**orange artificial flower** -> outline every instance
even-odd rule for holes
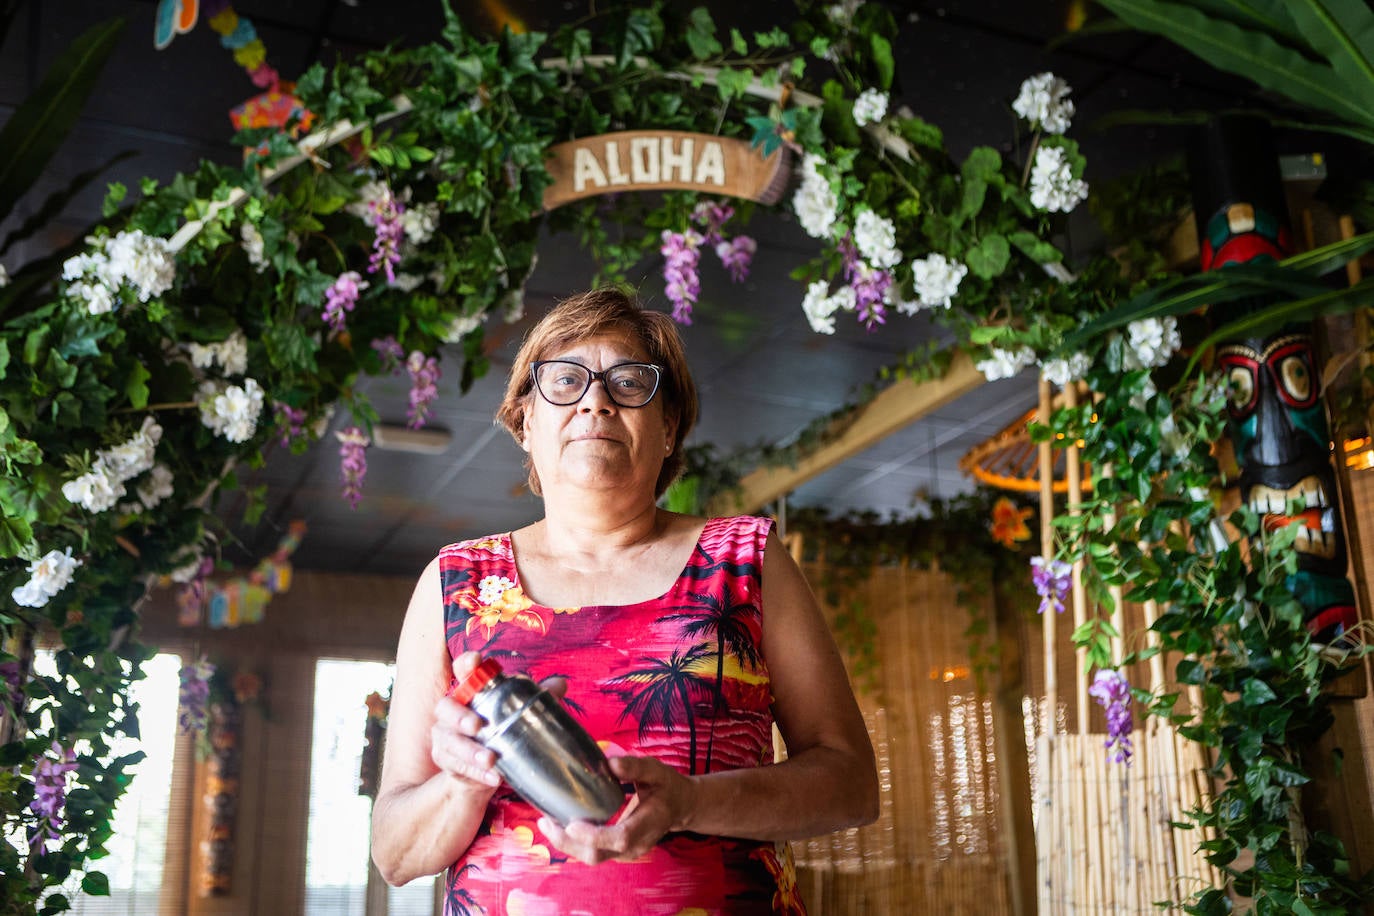
[[[389,704],[387,700],[384,700],[378,692],[372,692],[367,697],[365,701],[369,718],[379,720],[383,719],[387,716]]]
[[[992,523],[990,528],[993,539],[1009,549],[1015,548],[1017,542],[1029,540],[1031,533],[1025,522],[1032,514],[1031,508],[1019,508],[1006,496],[997,500],[992,509]]]

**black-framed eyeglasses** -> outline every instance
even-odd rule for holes
[[[601,380],[611,401],[622,407],[635,408],[646,406],[654,397],[659,387],[662,371],[659,366],[647,363],[629,362],[617,364],[601,371],[594,371],[579,363],[565,360],[543,360],[533,362],[531,370],[535,387],[546,401],[556,406],[568,406],[578,403],[585,395],[594,381]]]

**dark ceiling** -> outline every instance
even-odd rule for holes
[[[412,575],[446,542],[523,525],[539,516],[539,502],[523,490],[522,452],[490,421],[512,356],[527,325],[558,298],[586,287],[594,268],[567,238],[543,243],[522,323],[488,327],[493,372],[460,397],[455,372],[444,378],[433,425],[452,434],[447,447],[434,455],[371,448],[365,496],[356,512],[339,498],[336,449],[321,446],[300,457],[278,452],[248,482],[270,484],[269,507],[258,526],[237,528],[244,544],[229,554],[242,562],[271,550],[291,519],[304,519],[310,528],[294,559],[299,568]],[[1093,121],[1117,109],[1220,108],[1243,102],[1248,89],[1163,42],[1132,33],[1047,45],[1062,32],[1070,3],[1047,0],[950,0],[944,3],[890,3],[901,24],[897,102],[942,127],[955,155],[976,144],[1009,146],[1013,121],[1008,104],[1023,77],[1048,68],[1071,82],[1078,111],[1074,132],[1088,155],[1090,183],[1103,180],[1176,151],[1180,139],[1168,130],[1139,127],[1093,132]],[[812,243],[791,220],[763,214],[748,229],[761,242],[749,281],[736,287],[715,264],[705,265],[697,321],[683,332],[703,401],[703,420],[689,443],[714,443],[721,453],[761,442],[784,444],[815,419],[844,405],[877,371],[936,333],[923,321],[899,317],[873,335],[850,323],[831,338],[811,333],[799,306],[804,289],[787,274]],[[236,158],[227,111],[257,92],[205,22],[161,52],[153,47],[154,0],[29,0],[0,50],[0,117],[6,117],[59,51],[90,25],[116,14],[129,20],[123,39],[72,136],[50,165],[46,187],[55,187],[122,149],[138,152],[109,175],[135,188],[142,175],[166,180],[203,158],[229,162]],[[956,463],[969,448],[1003,428],[1033,404],[1035,381],[1030,375],[981,387],[794,490],[788,505],[917,512],[926,494],[947,498],[972,488]],[[443,19],[440,0],[238,0],[233,7],[256,26],[273,66],[290,78],[313,62],[393,43],[407,46],[437,38]],[[582,14],[587,4],[570,0],[455,0],[454,7],[479,31],[502,15],[543,30]],[[99,214],[100,193],[92,190],[16,258],[16,264],[73,235]],[[707,2],[718,24],[748,28],[791,18],[792,3],[727,3]],[[405,423],[406,383],[382,378],[366,389],[385,421]],[[651,307],[666,308],[657,264],[644,264],[640,291]],[[1095,237],[1087,214],[1075,214],[1064,244],[1082,252]],[[243,498],[229,493],[220,503],[231,522],[242,513]],[[27,203],[33,209],[46,188],[40,187]]]

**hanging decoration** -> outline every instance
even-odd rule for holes
[[[207,577],[213,569],[213,562],[207,558],[195,562],[195,578],[183,585],[177,594],[179,624],[184,627],[207,625],[213,629],[230,628],[262,622],[267,604],[274,596],[289,591],[293,573],[289,558],[299,545],[307,529],[304,520],[294,520],[274,551],[257,564],[250,574],[236,576],[224,582],[212,582]]]
[[[373,691],[365,700],[367,711],[365,726],[365,745],[361,755],[358,794],[375,799],[379,781],[389,707],[390,697],[383,698],[380,693]]]

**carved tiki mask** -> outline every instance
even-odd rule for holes
[[[1320,390],[1320,373],[1309,328],[1291,324],[1267,335],[1228,341],[1217,353],[1229,390],[1230,433],[1240,471],[1241,500],[1263,517],[1266,531],[1298,524],[1295,543],[1300,569],[1286,582],[1304,608],[1307,627],[1317,642],[1330,643],[1358,621],[1352,589],[1345,577],[1347,556],[1330,456],[1330,436]],[[1209,124],[1193,153],[1194,204],[1200,220],[1207,217],[1200,233],[1202,270],[1222,269],[1227,265],[1281,260],[1293,251],[1276,159],[1263,121],[1227,119]],[[1218,325],[1268,305],[1272,300],[1250,299],[1214,307],[1212,317]]]

